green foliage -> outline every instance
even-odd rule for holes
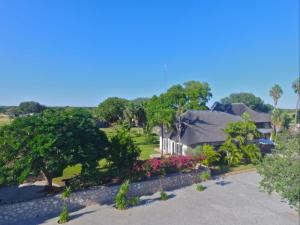
[[[206,181],[210,179],[211,177],[211,175],[209,171],[202,171],[204,172],[200,173],[200,177],[201,181]]]
[[[9,125],[4,126],[0,128],[0,183],[21,183],[27,178],[29,174],[38,175],[41,171],[47,179],[49,185],[52,185],[52,178],[62,175],[64,168],[80,163],[82,165],[81,174],[86,175],[95,171],[98,164],[98,160],[106,156],[106,149],[108,146],[108,140],[105,134],[96,127],[90,113],[84,110],[74,109],[69,109],[57,111],[48,109],[39,114],[17,118]]]
[[[253,138],[258,138],[260,135],[257,130],[256,127],[255,123],[250,120],[250,118],[249,114],[245,113],[242,115],[243,119],[244,120],[238,122],[230,123],[228,124],[224,131],[228,135],[228,139],[229,138],[236,141],[241,145],[248,141],[255,139]]]
[[[64,204],[63,207],[61,214],[60,212],[58,223],[60,224],[68,222],[70,217],[69,218],[69,214],[68,209],[66,204]]]
[[[300,76],[292,83],[292,87],[295,93],[298,94],[299,98],[300,96]]]
[[[111,98],[107,98],[106,100],[99,104],[98,108],[97,106],[96,114],[99,118],[106,121],[110,123],[116,122],[122,119],[123,119],[123,112],[125,109],[128,103],[128,100],[120,98],[114,97],[109,97]]]
[[[243,157],[242,153],[241,152],[238,148],[231,140],[227,140],[219,149],[225,153],[225,160],[229,166],[234,166],[240,163],[240,162]]]
[[[233,103],[243,103],[252,109],[256,111],[265,112],[269,112],[272,110],[272,106],[268,104],[265,104],[261,98],[255,96],[254,94],[250,93],[245,93],[241,92],[243,93],[234,93],[229,96],[222,99],[221,98],[221,102],[224,104]]]
[[[190,81],[185,83],[184,84],[185,90],[188,101],[187,102],[187,109],[199,110],[203,110],[207,109],[206,103],[209,101],[212,96],[211,90],[207,82],[202,83],[197,81]]]
[[[61,196],[61,197],[63,200],[63,207],[62,211],[59,216],[59,220],[58,223],[65,223],[69,221],[69,216],[68,207],[66,202],[69,197],[71,193],[71,189],[70,187],[66,187],[63,192]]]
[[[271,116],[273,127],[273,131],[274,135],[278,135],[276,134],[282,129],[280,128],[287,129],[288,129],[291,121],[292,120],[287,113],[283,113],[283,111],[279,109],[274,109],[272,112],[272,118]]]
[[[140,104],[133,102],[129,102],[123,112],[123,116],[124,120],[123,122],[127,124],[131,127],[136,126],[136,127],[143,126],[146,124],[146,115],[145,108],[144,104],[140,103]]]
[[[46,109],[46,107],[45,106],[40,104],[40,103],[32,101],[26,101],[28,102],[23,102],[19,104],[18,110],[19,110],[21,114],[38,113],[39,113]]]
[[[132,197],[129,201],[129,204],[132,206],[137,206],[139,204],[140,200],[140,199],[137,195],[136,197]]]
[[[115,198],[115,202],[116,206],[117,209],[122,210],[126,209],[129,203],[126,195],[129,189],[129,184],[130,184],[129,180],[125,180],[127,181],[123,182],[119,189],[119,190]]]
[[[292,121],[292,117],[288,115],[290,114],[286,113],[282,113],[282,117],[281,115],[282,121],[282,127],[287,130],[288,130]]]
[[[214,163],[220,160],[220,154],[214,150],[213,146],[205,144],[206,145],[200,146],[199,145],[200,150],[200,154],[202,154],[205,158],[202,162],[203,164],[207,166],[211,166]]]
[[[196,187],[196,190],[200,192],[204,191],[206,188],[206,187],[200,184],[199,183]]]
[[[175,111],[169,106],[165,95],[161,94],[158,98],[157,96],[153,96],[150,100],[147,105],[146,111],[148,124],[152,127],[156,126],[165,127],[171,126],[174,120],[175,116]]]
[[[283,93],[282,89],[281,88],[278,84],[275,84],[271,89],[269,93],[272,98],[273,98],[275,108],[277,105],[278,101],[282,95]]]
[[[71,193],[71,187],[66,187],[63,192],[62,195],[62,199],[66,200],[68,197],[69,199],[69,197]]]
[[[160,193],[160,199],[164,201],[168,199],[169,197],[167,193],[163,190],[161,190]]]
[[[269,193],[275,191],[282,195],[282,197],[288,200],[290,204],[294,206],[299,207],[300,192],[300,173],[299,175],[300,167],[299,161],[300,157],[300,145],[299,136],[293,136],[287,133],[278,135],[278,141],[275,148],[272,153],[264,157],[261,163],[259,164],[258,171],[262,177],[261,186]]]
[[[129,174],[130,170],[136,161],[139,156],[141,151],[140,150],[134,142],[129,133],[123,130],[119,130],[111,139],[111,145],[109,150],[108,159],[109,160],[113,163],[113,167],[117,170],[119,175],[122,176],[126,176]]]
[[[243,154],[243,158],[245,159],[247,163],[251,163],[250,162],[254,164],[258,163],[258,162],[261,158],[261,152],[259,148],[254,144],[246,144],[248,145],[243,145],[241,146],[241,150]]]

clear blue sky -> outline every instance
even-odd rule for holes
[[[299,9],[298,0],[259,0],[243,1],[239,0],[191,1],[163,1],[159,0],[113,1],[80,1],[68,0],[30,1],[0,0],[0,105],[16,105],[25,100],[34,100],[47,105],[94,106],[109,96],[117,96],[131,99],[139,96],[148,97],[166,90],[168,86],[190,80],[207,81],[212,88],[213,98],[209,104],[233,92],[252,92],[268,103],[272,103],[269,93],[270,87],[277,82],[282,86],[284,94],[279,103],[279,107],[294,108],[296,104],[296,97],[291,88],[291,84],[299,74]]]

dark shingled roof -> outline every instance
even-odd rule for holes
[[[222,112],[212,111],[206,110],[208,111],[194,111],[190,110],[183,114],[182,119],[182,126],[183,126],[181,134],[181,143],[189,146],[204,143],[222,142],[226,140],[226,135],[223,130],[225,129],[228,123],[232,122],[236,122],[242,120],[241,116],[237,116]],[[167,135],[170,139],[178,141],[178,136],[176,130],[174,130]]]
[[[239,116],[246,112],[250,115],[250,117],[255,123],[266,122],[271,122],[271,118],[270,114],[258,112],[255,111],[250,108],[243,103],[221,104],[223,103],[215,102],[211,108],[211,111],[217,111],[224,112]]]

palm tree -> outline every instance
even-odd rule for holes
[[[282,96],[283,92],[281,88],[278,84],[275,84],[271,89],[269,93],[270,95],[273,98],[274,104],[275,109],[277,106],[278,101],[281,96]]]
[[[271,116],[273,127],[273,131],[275,136],[276,136],[282,125],[282,114],[281,110],[277,109],[274,109],[272,113],[272,118]]]
[[[296,125],[299,121],[298,120],[298,113],[300,105],[300,76],[293,82],[292,87],[293,88],[295,93],[298,95],[296,109],[296,116],[295,114]]]

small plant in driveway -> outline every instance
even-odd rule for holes
[[[160,199],[163,200],[167,200],[169,196],[168,195],[164,190],[161,190],[160,193]]]
[[[63,204],[63,208],[61,214],[60,212],[58,223],[60,224],[65,223],[69,221],[69,214],[67,205],[66,201],[69,197],[71,193],[71,189],[70,187],[66,187],[64,190],[64,191],[61,196],[61,199],[62,197],[64,203]]]
[[[133,197],[129,200],[129,204],[132,206],[137,206],[139,204],[140,200],[140,198],[136,196],[137,197]]]
[[[206,187],[200,184],[198,184],[196,188],[197,191],[201,191],[200,192],[205,190],[206,188]]]
[[[129,180],[126,180],[120,187],[118,192],[115,198],[115,202],[116,206],[117,209],[122,210],[126,209],[128,205],[128,201],[126,196],[129,189]]]
[[[206,181],[210,179],[211,177],[211,175],[209,171],[206,171],[202,172],[199,176],[201,180],[202,181]]]
[[[129,180],[125,180],[127,181],[123,182],[119,189],[119,190],[115,198],[115,205],[117,209],[122,210],[126,209],[130,204],[130,206],[134,206],[138,205],[140,200],[139,197],[134,197],[130,199],[127,198],[127,194],[129,189],[130,182]]]

